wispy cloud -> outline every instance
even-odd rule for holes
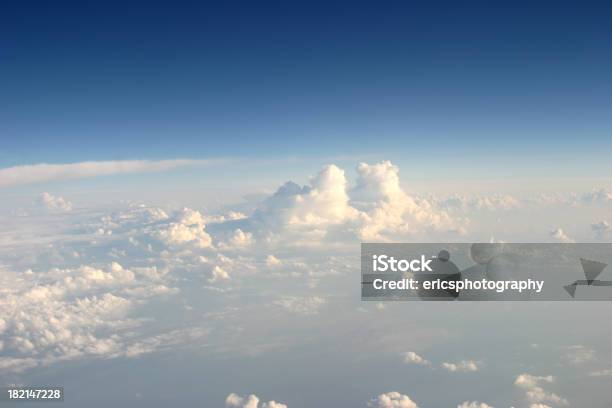
[[[479,370],[479,363],[475,361],[469,360],[464,360],[457,363],[442,362],[441,367],[445,370],[451,372],[474,372]]]
[[[0,188],[18,185],[37,183],[49,181],[63,180],[141,172],[152,172],[168,170],[179,167],[215,164],[222,160],[172,159],[174,160],[135,160],[113,161],[92,161],[64,164],[51,164],[43,163],[31,165],[24,165],[0,169]]]

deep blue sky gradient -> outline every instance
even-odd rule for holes
[[[590,153],[605,151],[612,143],[612,7],[611,3],[516,2],[495,5],[490,2],[344,2],[243,2],[102,2],[3,2],[0,13],[0,168],[25,163],[148,158],[243,156],[253,157],[326,156],[374,152],[396,154],[444,150],[477,154],[558,153],[579,152],[587,162]]]

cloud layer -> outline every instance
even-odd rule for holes
[[[451,347],[468,340],[478,345],[477,331],[453,331],[460,326],[442,318],[430,319],[437,306],[425,305],[415,313],[408,313],[396,304],[363,304],[354,295],[354,275],[359,266],[358,244],[363,240],[387,241],[455,239],[472,240],[475,226],[496,224],[498,218],[516,217],[503,225],[531,228],[519,240],[538,230],[543,240],[550,240],[551,225],[579,241],[585,235],[607,231],[606,215],[591,213],[600,206],[607,210],[604,194],[599,194],[596,203],[579,200],[537,204],[505,196],[456,199],[454,205],[440,198],[419,196],[402,187],[398,168],[388,161],[357,165],[353,177],[338,166],[328,165],[303,185],[288,181],[271,194],[248,202],[210,209],[192,204],[190,209],[173,196],[155,205],[119,202],[111,208],[88,208],[75,197],[64,198],[51,194],[27,196],[27,202],[39,204],[18,215],[1,215],[4,229],[0,234],[0,372],[11,381],[47,371],[46,366],[79,359],[95,364],[102,359],[143,358],[152,353],[189,353],[199,346],[197,356],[219,355],[242,362],[255,357],[274,365],[272,354],[295,353],[296,362],[304,355],[299,350],[324,350],[331,360],[350,354],[366,361],[370,358],[395,359],[398,363],[387,367],[408,378],[417,370],[428,381],[454,382],[461,375],[468,381],[478,381],[499,364],[485,347],[475,355],[465,355]],[[531,365],[509,368],[507,385],[526,406],[561,408],[568,400],[554,393],[553,376],[515,375],[535,368]],[[571,370],[580,370],[594,381],[604,381],[610,374],[606,351],[588,342],[589,346],[557,346],[564,372],[556,373],[565,381]],[[417,407],[413,399],[402,388],[380,383],[353,405],[376,407]],[[429,398],[420,384],[417,406],[453,406],[486,408],[490,393]],[[540,221],[526,223],[522,217],[536,209],[546,213],[551,208],[585,213],[582,236],[569,222],[573,217],[560,217],[556,222]],[[257,396],[234,395],[227,403],[237,407],[285,407],[292,400],[261,402]],[[487,310],[474,318],[462,311],[455,321],[480,326],[490,313],[507,313],[490,304]],[[261,387],[229,379],[222,395],[236,389]],[[506,328],[490,323],[499,342]],[[326,363],[313,355],[306,358],[326,369]],[[348,395],[333,395],[334,401],[356,397]],[[404,350],[427,350],[424,355]],[[388,389],[400,389],[372,397]]]
[[[163,171],[179,167],[210,164],[215,161],[206,160],[175,159],[177,160],[161,160],[157,161],[147,160],[101,161],[93,161],[65,164],[50,164],[44,163],[38,164],[17,166],[8,168],[0,169],[0,188],[13,186],[51,181],[65,180],[130,173]]]

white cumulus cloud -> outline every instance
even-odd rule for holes
[[[17,275],[12,285],[3,289],[3,295],[0,299],[0,332],[5,340],[0,363],[7,371],[19,372],[35,366],[84,357],[98,357],[107,358],[128,356],[127,351],[134,341],[125,331],[139,325],[138,320],[131,318],[130,313],[136,304],[142,304],[151,297],[173,294],[178,290],[166,286],[165,273],[154,267],[126,268],[114,262],[105,267],[83,265],[76,268],[54,268],[45,272],[28,270]]]
[[[40,205],[49,210],[60,211],[70,211],[72,208],[72,203],[62,197],[58,196],[54,196],[47,192],[43,192],[39,197],[37,201]]]
[[[412,401],[408,395],[405,395],[395,391],[394,391],[381,394],[374,398],[368,402],[368,407],[373,408],[418,408],[418,405],[413,401]]]
[[[377,164],[360,163],[357,167],[357,178],[353,187],[349,184],[343,170],[334,165],[325,166],[312,180],[310,184],[302,187],[292,182],[285,183],[271,196],[264,200],[249,222],[252,228],[262,234],[266,232],[299,234],[299,239],[293,241],[285,237],[285,241],[305,243],[312,245],[319,244],[330,238],[336,242],[340,239],[381,240],[390,240],[430,231],[445,232],[443,233],[463,231],[462,223],[451,219],[449,215],[426,200],[414,198],[402,190],[399,179],[399,169],[387,160]]]
[[[408,364],[425,365],[430,365],[431,363],[427,360],[413,351],[410,351],[402,354],[404,362]]]
[[[377,240],[395,236],[399,234],[409,234],[422,229],[445,230],[459,229],[445,212],[435,208],[427,200],[417,200],[403,191],[400,185],[398,167],[387,161],[372,165],[361,162],[357,167],[358,178],[355,186],[351,191],[351,201],[355,207],[361,211],[360,237],[365,240]]]
[[[565,399],[552,392],[547,391],[543,388],[543,384],[551,384],[555,381],[553,376],[536,376],[528,374],[520,374],[515,381],[515,386],[516,386],[524,390],[526,398],[529,402],[534,404],[545,403],[551,403],[559,405],[568,405],[568,401]]]
[[[256,242],[251,232],[244,232],[242,229],[238,228],[232,234],[226,242],[221,242],[219,246],[223,249],[227,249],[231,250],[234,249],[242,249],[247,248],[251,246]]]
[[[228,408],[259,408],[259,404],[260,400],[256,395],[252,394],[246,397],[240,396],[234,393],[230,393],[227,397],[225,401],[225,406]],[[264,402],[261,408],[288,408],[288,406],[282,403],[272,400],[268,402]]]
[[[185,208],[177,214],[175,218],[165,225],[162,225],[155,235],[160,240],[169,245],[192,245],[199,248],[206,248],[212,246],[212,238],[205,230],[205,222],[201,213],[197,211],[187,208]]]
[[[566,243],[572,243],[576,241],[567,235],[561,228],[556,228],[556,229],[550,232],[549,234],[552,239],[557,242]]]

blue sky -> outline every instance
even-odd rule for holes
[[[609,25],[609,4],[489,5],[484,3],[413,5],[393,1],[384,5],[320,3],[214,5],[196,2],[131,4],[106,2],[98,4],[41,3],[36,7],[14,4],[5,6],[0,18],[0,74],[3,90],[0,99],[0,167],[42,162],[60,163],[90,160],[232,157],[274,158],[295,156],[314,157],[373,154],[402,163],[413,152],[465,158],[460,167],[469,169],[474,156],[512,157],[522,161],[535,154],[532,164],[554,157],[546,166],[562,172],[559,156],[579,155],[577,169],[610,146],[612,95],[612,30]]]

